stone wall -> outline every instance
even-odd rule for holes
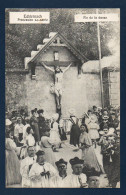
[[[82,116],[85,111],[86,113],[88,109],[89,109],[94,105],[101,106],[100,93],[100,85],[99,76],[96,74],[81,74],[81,78],[78,78],[77,72],[77,68],[75,67],[71,67],[71,69],[67,71],[65,75],[64,76],[64,93],[62,101],[63,107],[63,114],[64,116],[68,116],[68,110],[72,108],[74,108],[76,111],[77,116],[80,117]]]
[[[116,71],[111,68],[107,68],[103,70],[103,83],[104,99],[104,105],[105,107],[110,106],[110,105],[115,107],[120,106],[120,72],[118,68]]]
[[[115,106],[119,106],[120,104],[120,73],[118,72],[112,71],[114,72],[109,72],[109,81],[110,83],[109,88],[110,94],[109,92],[110,98],[110,105]]]
[[[101,107],[101,91],[100,82],[100,78],[99,74],[93,74],[87,73],[89,74],[84,74],[85,79],[87,96],[88,104],[88,109],[92,108],[92,106],[97,105],[95,106]]]
[[[40,109],[41,108],[45,110],[45,114],[50,117],[50,115],[51,115],[56,112],[55,101],[54,94],[53,96],[50,92],[50,84],[53,83],[54,83],[53,73],[50,71],[44,69],[46,68],[42,67],[38,67],[40,66],[36,67],[36,80],[31,80],[31,77],[29,73],[26,77],[27,95],[27,103],[29,112],[31,111],[29,110],[36,108]]]
[[[26,74],[11,73],[7,74],[6,79],[6,100],[7,98],[6,105],[10,110],[17,109],[24,107],[28,108],[28,111],[37,107],[38,109],[43,108],[47,117],[51,117],[56,111],[55,99],[54,94],[50,93],[50,84],[54,82],[54,77],[53,73],[43,67],[37,66],[36,69],[36,80],[31,80],[31,74]],[[62,108],[63,117],[69,117],[69,109],[74,108],[78,117],[80,117],[89,109],[94,105],[101,106],[100,89],[100,82],[98,74],[81,74],[81,76],[79,79],[78,74],[77,67],[69,67],[71,68],[64,73],[63,82]],[[62,69],[65,67],[61,67]]]

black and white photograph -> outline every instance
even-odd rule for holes
[[[32,8],[5,8],[5,105],[5,182],[6,188],[120,188],[120,8]]]

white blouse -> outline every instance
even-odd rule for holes
[[[28,145],[29,146],[34,146],[35,144],[35,140],[32,134],[29,134],[26,138],[26,142]]]

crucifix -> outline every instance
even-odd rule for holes
[[[55,81],[54,86],[54,91],[56,98],[56,105],[57,111],[59,114],[60,116],[61,114],[61,105],[62,91],[63,75],[70,67],[72,64],[71,62],[63,71],[58,65],[53,68],[55,69],[53,69],[49,67],[43,62],[42,61],[42,65],[47,69],[53,72],[54,74]]]

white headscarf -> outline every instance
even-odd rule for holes
[[[113,128],[109,128],[109,130],[107,134],[107,135],[111,135],[114,134],[115,129]]]
[[[58,112],[57,114],[56,112],[54,115],[53,113],[52,119],[56,120],[54,121],[58,120],[59,116]]]
[[[5,122],[6,126],[8,126],[12,124],[12,122],[8,119],[7,118]]]

